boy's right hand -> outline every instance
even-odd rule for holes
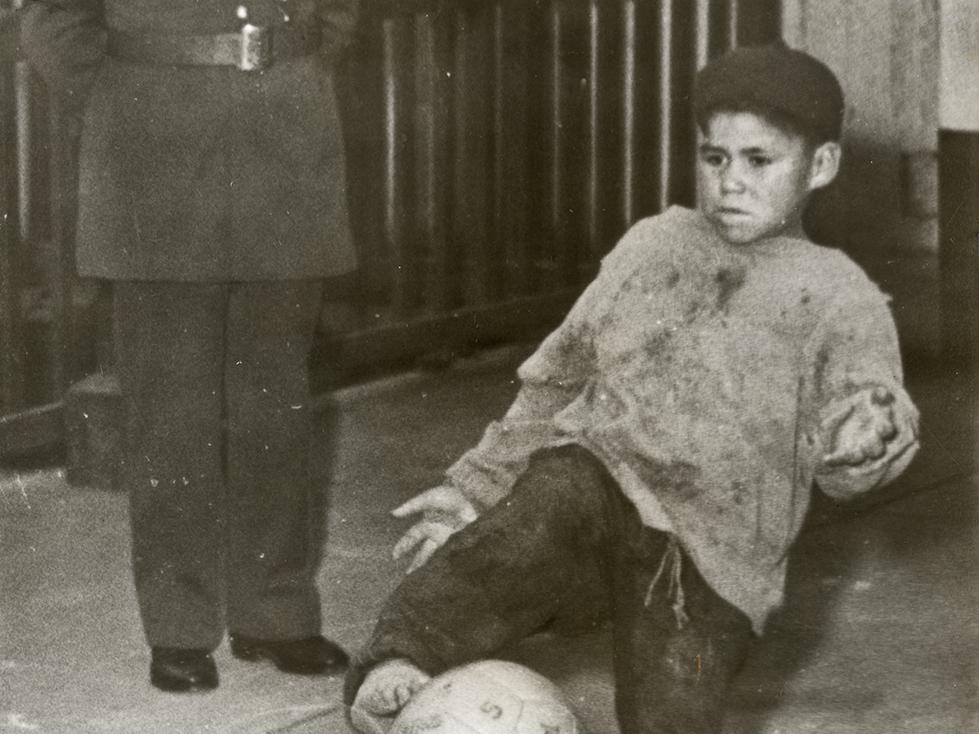
[[[423,492],[391,511],[393,516],[402,518],[422,512],[422,518],[402,536],[393,549],[393,557],[397,560],[415,549],[415,555],[406,573],[411,572],[425,563],[429,558],[450,536],[476,519],[478,512],[474,506],[461,491],[451,485],[441,485]]]

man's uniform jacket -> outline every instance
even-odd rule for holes
[[[24,43],[28,55],[70,109],[83,115],[80,158],[77,264],[80,275],[125,280],[232,281],[326,277],[352,270],[355,261],[347,213],[343,144],[330,63],[352,37],[357,0],[36,0],[25,10]],[[243,24],[235,12],[240,4],[247,7],[249,23],[278,28],[288,24],[318,24],[323,32],[320,53],[279,62],[260,72],[245,72],[234,67],[163,65],[122,60],[106,54],[106,29],[162,35],[235,33]]]

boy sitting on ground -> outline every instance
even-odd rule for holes
[[[896,332],[886,298],[846,255],[807,241],[801,215],[811,192],[832,182],[839,169],[843,98],[834,73],[809,55],[777,45],[736,50],[709,63],[697,77],[695,109],[700,135],[698,158],[698,211],[676,207],[634,225],[603,261],[601,270],[562,323],[520,368],[521,390],[503,419],[490,425],[479,444],[448,470],[446,484],[423,493],[394,512],[399,516],[424,513],[395,549],[397,556],[418,548],[413,569],[387,600],[374,631],[347,677],[347,700],[363,715],[381,717],[397,712],[430,674],[491,654],[550,623],[601,617],[612,620],[617,715],[623,734],[703,734],[720,731],[727,689],[770,613],[782,603],[788,552],[804,521],[813,483],[833,498],[846,499],[885,484],[905,469],[917,449],[917,412],[904,389]]]

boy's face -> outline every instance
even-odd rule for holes
[[[802,211],[811,191],[832,181],[838,169],[840,149],[837,143],[825,143],[813,149],[802,136],[784,131],[756,114],[748,112],[717,112],[711,116],[700,142],[697,171],[699,207],[723,239],[733,244],[748,244],[769,237],[783,235],[803,238]]]

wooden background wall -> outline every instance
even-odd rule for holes
[[[941,351],[937,157],[939,118],[940,34],[940,0],[783,0],[783,36],[788,44],[806,50],[828,63],[840,78],[847,101],[844,172],[837,186],[814,211],[814,224],[820,237],[838,245],[862,264],[886,291],[894,296],[893,308],[905,347],[916,357],[936,357]],[[831,206],[834,216],[825,213]]]

